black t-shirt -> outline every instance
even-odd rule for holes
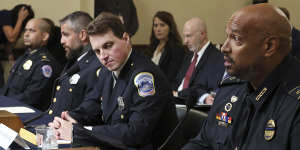
[[[0,44],[8,42],[7,41],[7,39],[5,35],[3,30],[3,26],[8,25],[12,26],[12,21],[11,12],[6,10],[2,10],[1,12],[0,10],[0,29],[1,27],[0,32]]]

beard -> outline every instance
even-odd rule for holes
[[[77,59],[79,57],[83,50],[83,46],[81,46],[75,49],[71,49],[71,47],[69,53],[66,53],[66,58],[69,60]]]

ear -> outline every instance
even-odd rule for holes
[[[126,32],[124,32],[123,35],[122,39],[125,40],[126,43],[130,44],[130,37],[128,33]]]
[[[264,50],[265,52],[264,56],[266,57],[270,57],[274,55],[274,54],[278,52],[279,46],[279,38],[274,36],[269,36],[271,37],[267,37],[265,40],[264,45]]]
[[[88,39],[88,35],[86,30],[81,30],[79,33],[79,39],[82,41],[86,41]]]
[[[43,34],[42,42],[43,41],[45,42],[49,40],[50,36],[51,35],[47,32],[43,32],[42,34]]]

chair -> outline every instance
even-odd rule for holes
[[[165,150],[170,150],[179,149],[185,145],[191,138],[193,138],[199,134],[201,128],[203,123],[207,117],[209,115],[206,113],[195,109],[191,109],[186,116],[186,108],[181,106],[176,106],[176,111],[179,121],[182,121],[183,119],[183,122],[176,132],[172,139],[170,140],[168,144],[166,144],[165,148],[162,149]],[[173,146],[176,145],[176,147]]]

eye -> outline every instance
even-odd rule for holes
[[[107,42],[109,43],[105,43],[103,46],[103,49],[109,49],[113,46],[113,42]]]
[[[98,49],[96,49],[92,50],[96,53],[94,54],[100,54],[100,50]]]

